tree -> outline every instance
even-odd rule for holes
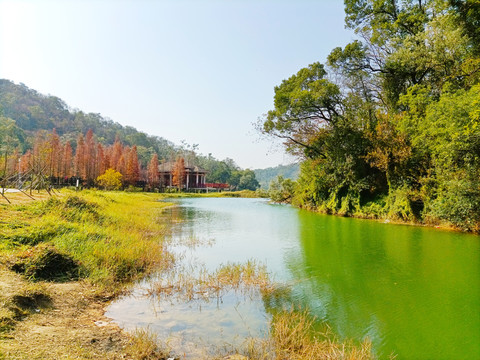
[[[106,190],[117,190],[121,188],[122,184],[122,176],[123,175],[111,168],[110,168],[105,171],[105,173],[97,177],[96,181],[99,186],[104,188]]]
[[[283,81],[281,85],[275,87],[274,109],[269,111],[263,119],[263,124],[259,124],[260,131],[266,134],[275,136],[284,140],[287,151],[297,155],[303,154],[309,157],[325,156],[323,145],[323,132],[336,125],[343,117],[343,97],[338,86],[329,81],[326,77],[327,73],[323,65],[317,62],[302,69],[288,79]]]
[[[94,181],[98,174],[97,173],[98,163],[97,158],[96,145],[94,137],[93,130],[89,129],[85,136],[84,157],[85,175],[85,179],[90,183]]]
[[[77,143],[74,163],[75,167],[75,175],[85,180],[86,180],[87,172],[86,156],[85,143],[84,138],[82,134],[80,134],[77,139]]]
[[[185,168],[185,162],[183,157],[178,157],[175,163],[174,164],[172,172],[172,182],[175,187],[176,185],[178,189],[182,189],[185,182],[186,171]]]
[[[245,171],[244,169],[242,176],[241,176],[239,181],[238,188],[240,190],[251,190],[253,191],[260,187],[259,183],[258,182],[255,177],[255,173],[251,170],[250,169],[246,169]]]
[[[158,187],[159,185],[159,171],[158,173],[159,163],[158,156],[155,152],[152,157],[148,165],[147,170],[147,182],[150,188],[150,189],[154,189]]]
[[[61,149],[60,139],[57,133],[55,127],[50,136],[49,144],[51,149],[49,163],[50,161],[49,168],[50,166],[49,175],[52,177],[59,177],[60,169],[62,161],[60,147]]]
[[[72,163],[73,155],[73,151],[71,145],[69,141],[67,141],[64,146],[63,149],[62,166],[62,170],[61,175],[65,178],[69,178],[74,175],[73,174]]]
[[[125,182],[130,185],[135,185],[138,180],[139,180],[140,176],[140,166],[139,166],[137,150],[136,146],[133,146],[130,150],[126,156],[125,178]]]
[[[269,198],[273,201],[277,203],[289,203],[291,202],[295,192],[295,182],[290,179],[286,179],[279,175],[276,179],[272,180],[269,185],[268,194]]]

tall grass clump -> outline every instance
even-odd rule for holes
[[[270,331],[266,339],[252,339],[246,346],[245,352],[249,359],[256,360],[281,360],[285,359],[294,360],[322,360],[326,359],[333,360],[371,360],[375,359],[371,347],[371,343],[367,340],[357,345],[348,341],[341,342],[334,336],[326,325],[322,325],[322,329],[318,329],[319,326],[316,320],[308,311],[296,310],[291,309],[280,311],[274,314],[270,322]]]

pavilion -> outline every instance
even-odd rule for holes
[[[185,175],[183,184],[181,188],[188,189],[201,189],[205,188],[205,180],[207,171],[202,169],[197,166],[191,166],[186,163],[185,166]],[[160,182],[161,186],[168,187],[173,187],[173,170],[176,162],[166,162],[159,165],[159,174]]]

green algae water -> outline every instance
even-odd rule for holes
[[[281,205],[272,205],[261,199],[198,198],[182,200],[165,215],[177,222],[172,235],[172,243],[187,238],[203,239],[209,245],[190,247],[174,246],[174,250],[183,253],[182,261],[201,263],[211,270],[229,262],[243,262],[254,259],[266,265],[275,281],[289,285],[291,291],[279,298],[271,299],[232,293],[209,303],[162,300],[146,295],[151,278],[140,283],[132,294],[122,298],[110,306],[107,315],[126,328],[147,327],[163,337],[181,339],[173,343],[188,355],[194,344],[210,345],[233,344],[239,347],[245,338],[265,335],[269,316],[275,308],[294,306],[306,307],[321,320],[326,322],[340,339],[371,340],[375,354],[382,360],[394,354],[400,359],[480,359],[480,237],[476,236],[433,229],[322,215]]]

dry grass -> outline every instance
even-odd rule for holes
[[[31,195],[29,191],[26,191],[26,194],[21,192],[9,192],[4,194],[7,199],[13,204],[27,204],[33,201],[39,201],[46,200],[52,196],[44,190],[39,191],[33,191]],[[8,201],[2,196],[0,196],[0,205],[9,205]],[[56,190],[52,193],[56,196],[62,196],[63,192]]]
[[[135,359],[146,360],[150,360],[167,359],[167,358],[174,359],[169,356],[169,352],[165,350],[166,346],[158,346],[161,342],[157,335],[148,330],[144,329],[136,329],[133,333],[129,342],[125,349],[125,353],[127,354],[129,358]]]
[[[271,320],[270,327],[270,331],[266,339],[250,339],[246,344],[242,352],[252,360],[282,360],[284,359],[295,360],[370,360],[375,359],[371,349],[371,343],[367,340],[358,345],[352,343],[347,341],[341,342],[333,336],[327,327],[322,331],[317,330],[316,320],[307,311],[285,310],[274,315]]]
[[[231,263],[221,266],[215,271],[210,273],[203,267],[193,265],[188,268],[182,267],[178,267],[168,272],[163,273],[162,278],[157,281],[153,282],[147,294],[166,297],[176,297],[178,301],[184,301],[201,300],[206,301],[221,298],[226,292],[231,291],[241,292],[243,294],[252,294],[259,290],[262,294],[274,291],[274,287],[271,282],[265,266],[253,260],[243,264]]]

